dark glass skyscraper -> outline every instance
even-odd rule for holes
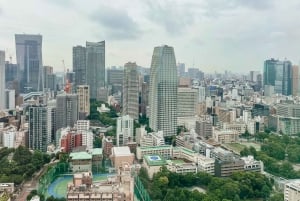
[[[74,47],[73,48],[73,72],[75,72],[75,84],[76,86],[81,85],[85,85],[86,83],[86,48],[82,46],[76,46]]]
[[[90,98],[95,99],[97,99],[98,91],[100,88],[105,86],[105,41],[100,41],[102,42],[86,42],[86,80],[87,84],[90,86]]]
[[[20,91],[23,92],[38,91],[42,91],[44,87],[43,75],[42,52],[42,36],[40,35],[15,34],[16,50],[16,57],[20,70],[18,76],[20,83]]]
[[[289,61],[282,61],[271,59],[270,60],[266,60],[264,63],[264,85],[269,85],[274,86],[274,90],[276,94],[277,93],[285,95],[291,95],[292,93],[292,63]]]

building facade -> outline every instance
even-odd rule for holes
[[[87,83],[86,78],[86,48],[82,46],[77,46],[73,47],[73,70],[75,73],[75,84],[76,86],[80,85],[84,85]]]
[[[284,187],[284,201],[296,201],[300,200],[300,180],[292,180],[288,182],[287,182]]]
[[[56,108],[56,129],[62,128],[65,127],[73,127],[76,122],[78,119],[78,95],[76,94],[71,94],[63,93],[65,94],[61,94],[57,95]]]
[[[153,53],[151,66],[150,73],[150,88],[149,97],[150,113],[149,124],[151,128],[155,131],[162,130],[165,136],[171,136],[176,135],[177,123],[177,88],[178,84],[177,71],[175,56],[173,47],[168,46],[164,45],[165,46],[155,47]]]
[[[78,101],[78,105],[79,119],[85,119],[90,113],[90,89],[89,85],[78,85],[77,88]]]
[[[5,108],[5,53],[4,51],[0,51],[0,110],[6,109]]]
[[[133,140],[133,132],[134,126],[133,121],[135,120],[128,115],[124,115],[126,116],[119,117],[117,120],[117,146],[119,146],[126,145],[129,141]]]
[[[136,63],[129,62],[124,65],[123,94],[123,115],[128,115],[134,119],[138,119],[139,117],[139,83],[138,76],[137,67]]]
[[[195,116],[196,114],[196,108],[198,101],[198,93],[197,89],[185,88],[181,87],[179,88],[178,89],[178,100],[177,98],[178,103],[177,107],[178,117],[184,117]]]
[[[90,97],[93,99],[97,99],[98,95],[98,89],[105,86],[105,41],[100,41],[102,42],[86,42],[86,82],[90,87]]]
[[[52,122],[50,117],[49,119],[49,112],[47,107],[45,106],[31,106],[33,107],[29,107],[29,125],[28,140],[28,144],[30,149],[35,149],[46,152],[47,150],[47,146],[51,141],[51,126]]]
[[[16,52],[16,56],[17,62],[20,71],[18,75],[18,80],[20,80],[20,91],[23,92],[38,91],[42,91],[44,87],[43,65],[42,60],[42,35],[15,34]]]
[[[284,95],[291,95],[292,93],[292,64],[290,61],[284,60],[286,61],[282,61],[271,59],[270,60],[266,60],[264,63],[264,85],[269,85],[274,86],[275,93],[278,93]]]

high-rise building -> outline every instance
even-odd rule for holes
[[[89,86],[87,85],[78,85],[77,88],[78,101],[78,105],[79,119],[84,120],[90,113],[90,93]]]
[[[177,102],[178,108],[177,106],[178,117],[188,117],[195,116],[196,114],[196,108],[198,101],[198,90],[189,88],[179,87],[178,90],[178,104]]]
[[[98,92],[99,88],[104,87],[105,85],[105,41],[100,41],[102,42],[86,42],[86,81],[87,83],[90,87],[90,97],[93,99],[97,99]]]
[[[65,127],[73,127],[76,122],[78,119],[78,95],[76,94],[71,94],[63,93],[65,94],[61,94],[57,95],[56,102],[56,129],[57,129]]]
[[[7,89],[5,91],[5,108],[8,109],[15,109],[15,90],[11,90]]]
[[[145,82],[142,83],[141,97],[140,112],[142,115],[146,115],[146,109],[149,104],[149,83]]]
[[[151,66],[150,73],[150,89],[149,96],[150,114],[149,123],[151,128],[155,131],[163,130],[164,136],[169,136],[176,135],[177,129],[177,87],[178,85],[177,70],[174,50],[171,46],[163,45],[165,46],[155,47],[153,53]]]
[[[203,117],[197,121],[196,122],[196,130],[195,130],[198,135],[202,138],[203,138],[207,139],[212,137],[212,126],[213,126],[211,121],[209,117],[210,116],[205,116]]]
[[[40,105],[42,106],[33,106],[29,107],[29,125],[28,144],[30,149],[36,149],[45,152],[47,151],[47,146],[51,141],[51,123],[52,125],[51,118],[50,119],[49,116],[48,108],[45,106]]]
[[[56,91],[56,87],[55,76],[53,73],[53,67],[49,66],[45,66],[43,67],[44,69],[44,88],[46,89],[50,89],[52,91]]]
[[[274,86],[275,93],[277,93],[285,95],[291,95],[292,93],[292,65],[290,61],[282,61],[271,59],[270,60],[266,60],[264,63],[264,85],[269,85]]]
[[[18,77],[20,81],[20,88],[21,92],[42,91],[44,87],[43,74],[42,51],[42,35],[15,34],[16,50],[16,57],[20,70]]]
[[[139,115],[139,83],[138,76],[137,67],[136,63],[133,63],[129,62],[125,64],[124,69],[123,90],[123,115],[128,115],[134,119],[138,119]]]
[[[299,87],[300,83],[299,66],[295,65],[293,65],[292,68],[292,95],[295,96],[296,96],[300,95],[300,85]]]
[[[185,73],[185,64],[183,63],[178,63],[177,66],[178,76],[183,77]]]
[[[9,62],[6,62],[5,65],[5,82],[8,83],[6,82],[11,82],[18,79],[18,66],[19,65],[15,64]]]
[[[119,69],[115,68],[111,67],[113,68],[107,70],[107,83],[110,87],[111,85],[111,93],[114,94],[118,93],[123,91],[123,82],[124,70],[120,68]]]
[[[86,80],[86,48],[82,46],[77,46],[73,47],[73,70],[75,73],[75,85],[85,85],[87,81]]]
[[[189,77],[193,79],[203,80],[204,78],[204,73],[197,68],[188,68],[188,77]]]
[[[133,132],[134,126],[133,121],[135,120],[128,115],[124,115],[126,116],[119,117],[117,120],[117,146],[120,146],[125,145],[132,140],[133,136]]]
[[[250,71],[250,81],[253,82],[257,82],[257,76],[261,73],[258,71]]]
[[[112,68],[107,70],[107,84],[110,85],[117,84],[121,84],[122,86],[123,82],[124,70],[122,69],[118,69]]]
[[[0,51],[0,110],[5,109],[5,53],[4,51]]]

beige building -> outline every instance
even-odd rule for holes
[[[192,173],[197,173],[197,165],[194,163],[187,163],[181,160],[167,160],[167,169],[171,171],[179,174]]]
[[[99,201],[134,201],[134,179],[131,175],[131,170],[129,164],[124,163],[118,170],[118,175],[108,176],[107,180],[95,183],[92,182],[92,175],[89,171],[81,174],[75,174],[73,179],[73,183],[68,184],[67,193],[67,201]]]
[[[85,119],[90,113],[90,90],[89,85],[80,85],[78,86],[77,87],[78,101],[78,105],[79,119]]]
[[[137,65],[136,63],[129,62],[124,65],[123,87],[123,115],[129,115],[130,117],[134,119],[138,119],[139,115],[139,81],[138,76]]]
[[[161,146],[137,147],[137,158],[138,160],[142,160],[144,155],[149,155],[156,154],[160,155],[165,158],[167,159],[171,158],[172,154],[172,146],[170,145],[163,145]]]
[[[92,170],[92,155],[86,152],[74,152],[70,154],[70,167],[73,173],[74,172],[87,172]]]
[[[177,110],[178,114],[176,115],[179,117],[188,117],[195,116],[196,114],[196,108],[198,101],[198,90],[196,89],[187,88],[179,87],[178,90],[178,96],[177,101],[178,99]]]
[[[292,180],[289,182],[285,184],[284,189],[284,201],[299,201],[300,199],[300,181],[299,179],[297,180]]]
[[[160,171],[161,167],[168,164],[167,163],[166,161],[162,156],[155,154],[151,155],[144,155],[143,158],[143,162],[142,167],[146,168],[148,173],[149,178],[152,179],[154,174]]]
[[[213,175],[215,174],[215,159],[211,158],[208,158],[204,156],[199,154],[197,158],[198,159],[197,164],[198,162],[198,171],[206,172],[207,173]]]
[[[238,131],[234,130],[224,130],[214,129],[213,132],[213,136],[214,140],[220,143],[233,143],[237,141],[239,136],[239,135]]]
[[[125,146],[121,147],[113,147],[112,149],[112,153],[111,157],[112,165],[117,169],[122,166],[122,164],[126,162],[127,163],[130,165],[132,165],[135,157],[133,153],[131,153],[129,148],[128,146]]]
[[[292,95],[294,96],[298,96],[299,94],[299,83],[300,85],[299,78],[300,78],[299,73],[299,66],[295,65],[293,65],[292,68]]]

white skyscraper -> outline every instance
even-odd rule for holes
[[[126,145],[129,141],[130,137],[132,140],[133,134],[134,125],[133,122],[133,118],[132,118],[128,115],[124,115],[126,116],[119,117],[117,120],[117,146],[119,146]]]
[[[6,147],[10,148],[14,148],[15,143],[15,139],[16,131],[5,131],[3,134],[3,146]]]
[[[155,47],[153,53],[151,66],[150,73],[150,92],[149,96],[150,114],[149,123],[151,128],[155,131],[163,130],[164,136],[169,136],[176,135],[177,125],[177,89],[178,85],[177,70],[175,56],[173,47],[168,46],[164,45],[165,46]]]
[[[129,115],[134,119],[138,119],[139,113],[139,83],[138,76],[137,67],[136,63],[127,62],[124,67],[123,90],[123,115]]]
[[[31,149],[35,149],[46,152],[47,150],[47,146],[51,141],[51,130],[52,120],[51,115],[49,112],[50,109],[45,106],[32,106],[30,107],[29,108],[29,132],[28,136],[29,148]]]
[[[0,51],[0,110],[5,109],[5,53],[4,51]]]

